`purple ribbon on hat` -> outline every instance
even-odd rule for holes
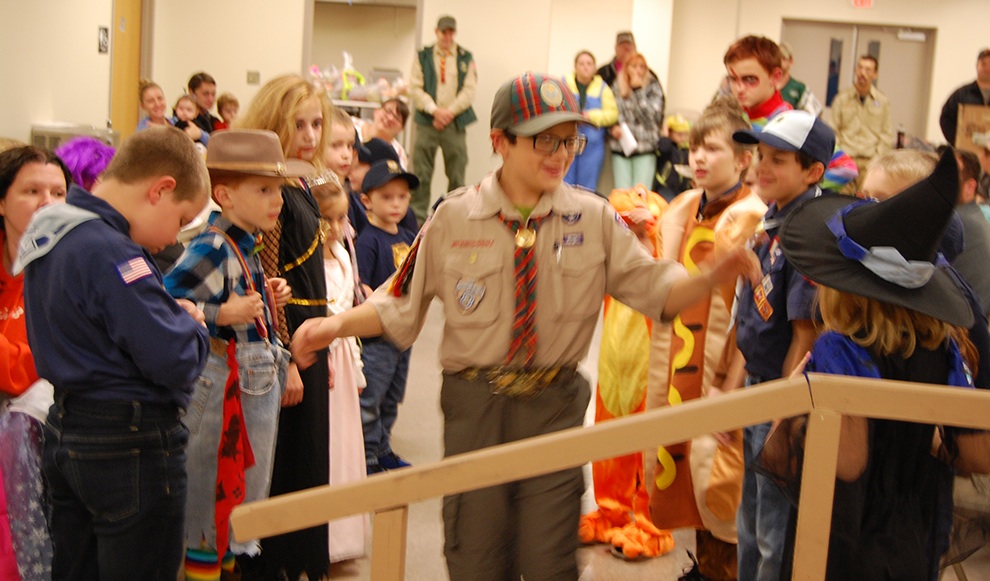
[[[859,262],[869,270],[884,280],[908,289],[920,288],[929,282],[937,266],[944,266],[948,264],[940,252],[934,262],[907,260],[896,248],[888,246],[878,246],[867,249],[847,235],[843,219],[850,211],[865,204],[878,202],[871,200],[862,200],[844,207],[829,218],[826,223],[830,231],[835,235],[838,247],[844,257]]]

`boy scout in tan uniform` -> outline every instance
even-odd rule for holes
[[[609,294],[653,318],[667,320],[683,307],[709,295],[714,284],[755,272],[755,261],[744,252],[735,252],[705,274],[689,278],[684,269],[672,261],[655,262],[604,200],[562,183],[563,176],[585,143],[576,126],[582,119],[573,96],[560,80],[529,72],[503,85],[495,95],[491,124],[492,147],[503,159],[503,168],[484,178],[479,186],[453,191],[424,228],[404,265],[365,304],[331,318],[310,320],[297,331],[291,348],[301,366],[315,359],[314,351],[339,336],[381,334],[401,348],[409,347],[418,335],[433,297],[443,301],[446,318],[440,350],[443,379],[441,402],[445,423],[445,457],[581,425],[590,397],[589,381],[576,371],[577,363],[586,356],[604,295]],[[444,500],[445,553],[451,580],[577,579],[577,528],[584,485],[580,467],[539,477],[448,497]]]

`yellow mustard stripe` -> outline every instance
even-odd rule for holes
[[[291,298],[288,300],[288,304],[299,306],[327,306],[327,299],[305,299]]]
[[[317,234],[310,246],[301,256],[292,262],[284,266],[281,270],[283,274],[299,266],[312,256],[315,251],[323,242],[323,233],[321,229]]]

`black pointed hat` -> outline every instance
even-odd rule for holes
[[[840,195],[822,195],[795,208],[781,226],[780,241],[787,260],[812,281],[842,291],[905,307],[958,326],[969,328],[974,320],[969,303],[937,249],[954,209],[958,194],[958,167],[951,147],[943,154],[931,175],[889,199],[878,203]]]

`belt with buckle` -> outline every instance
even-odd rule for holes
[[[499,366],[495,367],[470,367],[454,374],[467,381],[486,381],[489,385],[492,394],[515,398],[526,399],[534,397],[554,383],[572,380],[577,372],[576,366],[562,366],[543,368],[533,368],[529,369]]]

